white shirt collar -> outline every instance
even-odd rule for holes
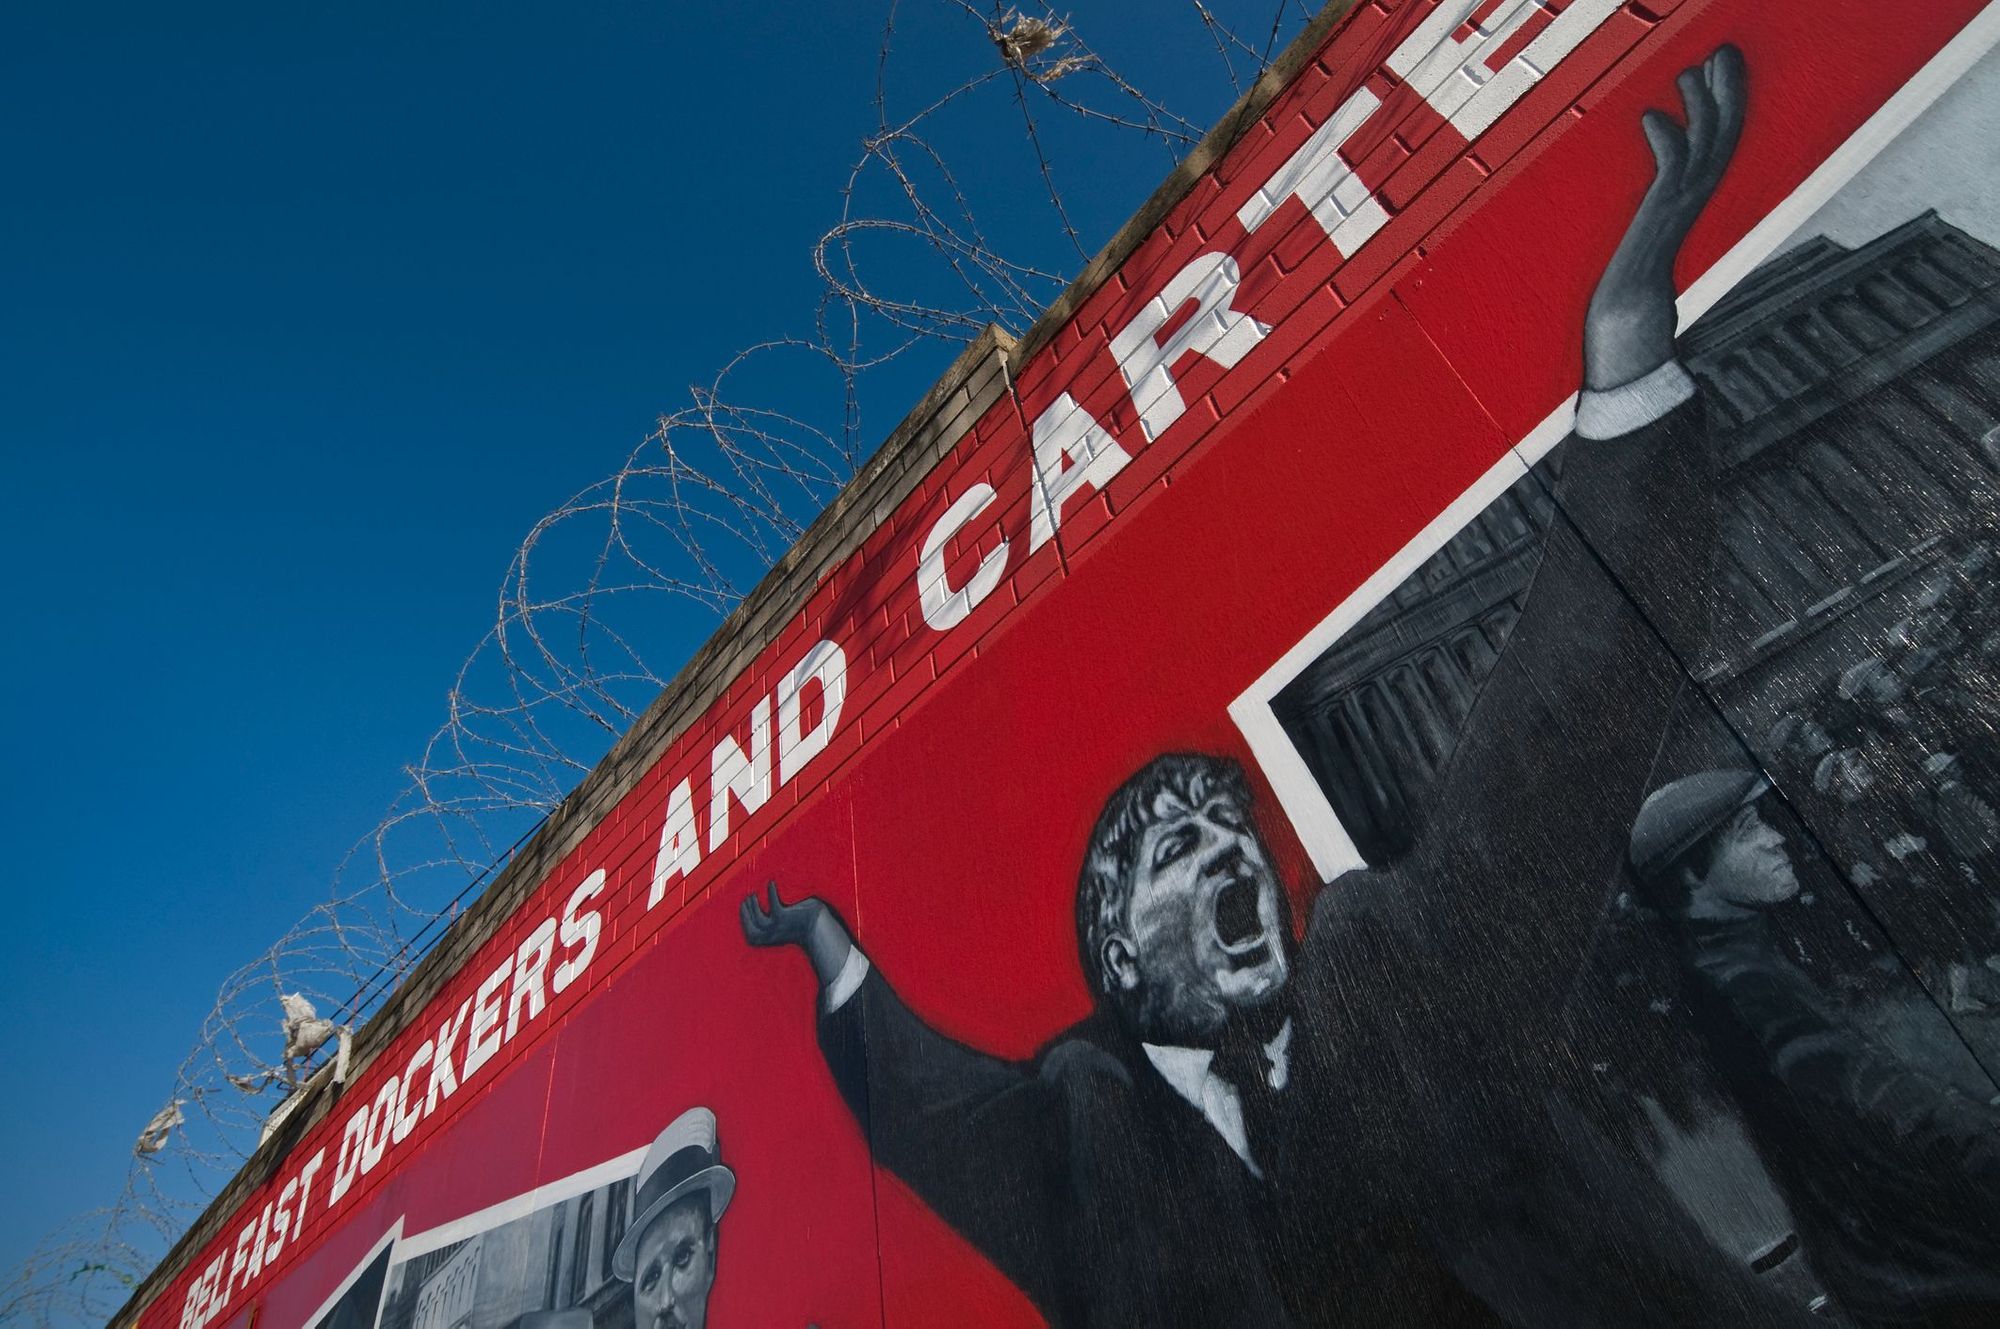
[[[1141,1043],[1146,1056],[1172,1088],[1205,1118],[1256,1177],[1264,1174],[1249,1147],[1241,1099],[1235,1086],[1213,1072],[1213,1050]],[[1293,1028],[1289,1018],[1264,1048],[1269,1063],[1268,1080],[1274,1090],[1284,1090],[1289,1079],[1289,1049]]]
[[[1142,1048],[1151,1063],[1178,1093],[1198,1108],[1202,1106],[1204,1087],[1210,1077],[1214,1053],[1211,1049],[1142,1043]],[[1275,1036],[1263,1046],[1270,1064],[1269,1079],[1272,1089],[1283,1090],[1289,1081],[1289,1047],[1293,1034],[1293,1021],[1287,1018]]]
[[[1172,1088],[1199,1109],[1202,1105],[1203,1088],[1209,1077],[1214,1054],[1212,1050],[1206,1049],[1144,1043],[1142,1047],[1147,1057]]]

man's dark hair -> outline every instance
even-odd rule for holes
[[[1103,945],[1110,936],[1125,929],[1134,887],[1133,874],[1141,838],[1161,817],[1154,807],[1160,795],[1167,794],[1196,809],[1219,795],[1231,799],[1248,817],[1253,797],[1242,765],[1233,759],[1197,753],[1171,753],[1154,758],[1124,782],[1106,801],[1089,839],[1080,875],[1076,900],[1077,937],[1084,976],[1095,1000],[1123,1009],[1122,995],[1113,985],[1103,961]]]

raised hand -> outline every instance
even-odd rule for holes
[[[1725,44],[1696,67],[1682,71],[1677,81],[1686,117],[1685,130],[1659,109],[1648,110],[1641,123],[1655,160],[1655,177],[1593,294],[1586,319],[1584,345],[1585,387],[1604,391],[1639,379],[1672,359],[1676,319],[1673,265],[1687,234],[1719,184],[1740,137],[1747,99],[1747,75],[1740,50]]]
[[[831,983],[840,973],[853,947],[851,936],[831,907],[817,897],[809,896],[788,905],[779,896],[775,881],[767,884],[768,907],[753,893],[745,898],[740,908],[740,920],[747,943],[756,947],[769,947],[787,944],[796,945],[805,951],[822,985]]]
[[[812,922],[827,907],[818,898],[809,896],[793,904],[785,904],[779,896],[775,882],[767,884],[770,904],[767,910],[754,892],[744,899],[741,908],[742,925],[747,940],[753,945],[766,947],[784,944],[802,944],[811,930]]]

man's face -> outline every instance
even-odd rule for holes
[[[704,1196],[696,1193],[676,1201],[643,1232],[635,1251],[634,1300],[638,1329],[704,1329],[707,1302],[716,1271],[715,1228],[709,1220]]]
[[[1762,818],[1754,804],[1741,809],[1720,832],[1713,858],[1700,884],[1733,905],[1766,906],[1788,899],[1799,891],[1799,881],[1781,833]]]
[[[1230,1018],[1266,1005],[1281,992],[1289,974],[1285,910],[1278,883],[1245,809],[1224,793],[1193,807],[1173,793],[1162,793],[1152,809],[1157,819],[1139,842],[1128,928],[1134,969],[1141,989],[1141,1034],[1150,1041],[1211,1044]]]

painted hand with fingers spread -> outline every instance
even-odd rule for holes
[[[1732,157],[1742,129],[1747,99],[1747,80],[1742,54],[1733,46],[1724,45],[1699,66],[1682,71],[1677,81],[1686,117],[1685,129],[1660,110],[1648,110],[1641,123],[1655,160],[1655,177],[1603,274],[1589,307],[1584,332],[1585,387],[1603,392],[1640,379],[1673,359],[1676,318],[1673,266],[1687,234],[1716,189]]]

